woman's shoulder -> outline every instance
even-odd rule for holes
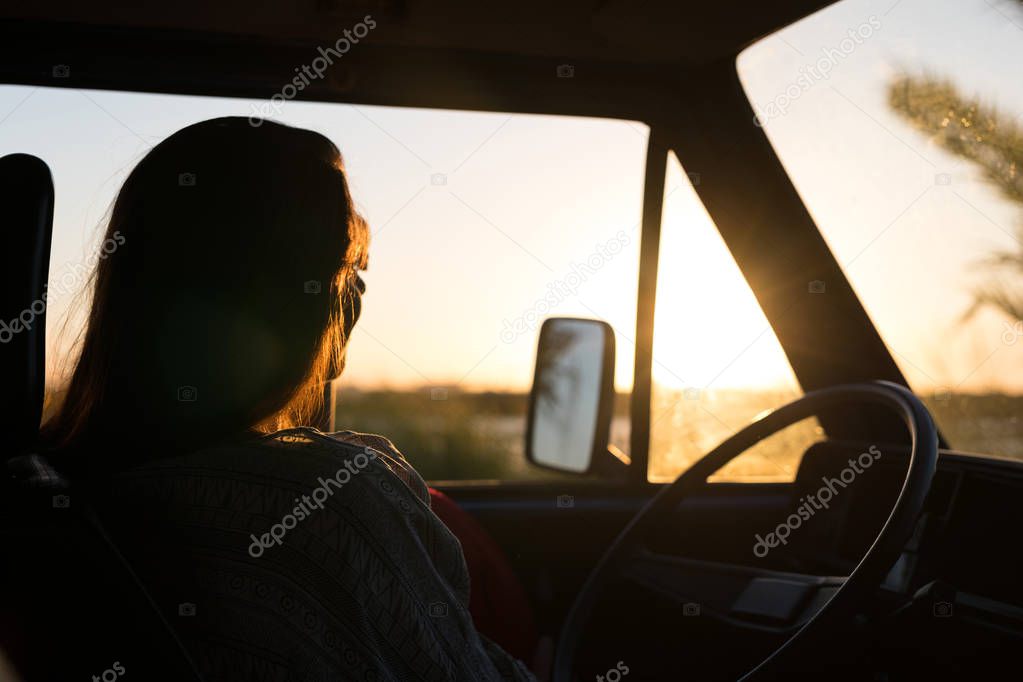
[[[324,433],[312,428],[293,428],[258,437],[219,443],[181,455],[147,460],[97,481],[98,487],[105,494],[159,498],[171,506],[198,504],[215,506],[226,503],[235,506],[244,503],[270,513],[272,508],[287,506],[297,497],[324,489],[330,493],[330,506],[350,508],[374,516],[405,518],[405,524],[414,518],[430,515],[430,498],[428,485],[386,437],[348,431]]]
[[[386,437],[350,432],[324,433],[312,428],[294,428],[259,437],[222,443],[175,457],[148,461],[99,482],[95,492],[108,505],[126,504],[137,510],[136,518],[187,520],[201,525],[226,524],[228,530],[258,537],[284,535],[294,539],[304,537],[310,542],[329,542],[341,554],[359,552],[358,547],[373,546],[388,556],[405,556],[424,549],[432,559],[443,564],[453,583],[462,588],[459,567],[465,565],[455,551],[458,543],[432,512],[428,486]]]
[[[430,503],[429,489],[424,480],[389,439],[380,435],[355,432],[350,430],[326,433],[310,428],[298,428],[277,432],[266,437],[266,442],[279,443],[290,448],[310,448],[330,457],[338,457],[349,469],[384,471],[400,479],[413,495],[429,507]]]

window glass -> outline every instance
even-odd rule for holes
[[[761,122],[802,197],[911,386],[923,396],[952,447],[985,454],[1023,458],[1023,166],[1023,3],[1004,0],[971,0],[938,4],[912,0],[891,3],[845,0],[759,41],[739,56],[738,71]]]
[[[672,480],[712,448],[766,410],[777,408],[802,394],[781,347],[752,292],[692,186],[700,181],[699,174],[685,172],[674,155],[669,155],[662,220],[654,332],[650,478],[657,481]],[[792,481],[802,453],[821,433],[815,420],[805,420],[743,454],[715,475],[714,481]]]
[[[281,122],[317,130],[333,140],[344,154],[355,202],[372,227],[371,255],[362,318],[351,340],[347,369],[338,385],[337,427],[387,434],[428,479],[509,478],[548,475],[524,462],[523,445],[526,405],[539,324],[550,315],[601,317],[620,331],[616,384],[623,395],[631,391],[639,235],[647,127],[634,122],[568,117],[287,102],[278,111]],[[106,212],[127,173],[150,147],[185,125],[212,117],[270,110],[262,103],[249,100],[6,86],[0,88],[0,153],[23,152],[39,155],[52,167],[57,191],[48,334],[51,360],[65,355],[81,317],[67,316],[94,259]],[[615,421],[614,440],[623,450],[628,448],[628,417],[622,401]],[[50,389],[60,390],[60,373],[51,364]]]

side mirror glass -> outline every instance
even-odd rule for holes
[[[613,331],[607,323],[595,320],[567,318],[552,318],[545,321],[540,330],[533,384],[530,399],[526,439],[526,453],[529,461],[543,467],[580,474],[589,472],[598,457],[603,457],[607,451],[614,398],[613,382],[615,351]]]

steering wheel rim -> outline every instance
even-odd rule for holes
[[[909,463],[904,481],[892,510],[874,541],[843,584],[827,602],[768,657],[740,678],[739,682],[748,682],[779,667],[791,652],[809,639],[809,635],[818,632],[839,620],[862,595],[877,589],[911,537],[930,488],[937,462],[938,436],[932,418],[920,400],[906,387],[886,381],[841,385],[810,392],[751,423],[718,445],[651,499],[624,528],[598,562],[583,585],[563,625],[554,660],[552,682],[570,682],[574,663],[585,625],[602,589],[636,548],[639,537],[677,507],[688,493],[705,484],[707,477],[760,441],[801,420],[818,414],[826,408],[850,402],[869,402],[890,408],[904,420],[911,438]]]

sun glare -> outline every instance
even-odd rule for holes
[[[753,294],[676,158],[669,158],[662,226],[655,325],[653,378],[655,382],[668,389],[696,388],[702,390],[729,388],[770,389],[789,385],[794,381],[786,359]]]

